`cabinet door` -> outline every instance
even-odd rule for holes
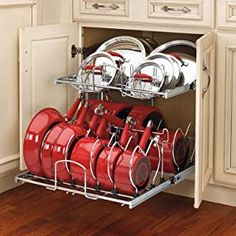
[[[195,172],[195,200],[194,207],[197,208],[199,207],[204,196],[204,191],[207,185],[212,174],[213,145],[214,131],[214,97],[215,77],[214,73],[215,69],[215,35],[213,32],[204,36],[197,41],[197,53],[198,75],[196,91],[196,142],[195,165],[196,165]]]
[[[64,25],[58,25],[42,26],[20,29],[20,149],[20,157],[21,155],[20,166],[21,170],[25,168],[22,151],[24,134],[28,124],[35,113],[39,110],[46,107],[54,107],[64,113],[73,100],[73,94],[67,86],[59,85],[55,85],[55,78],[64,76],[75,73],[77,68],[77,58],[71,58],[71,47],[73,44],[77,44],[77,29],[76,24],[66,24]]]
[[[35,2],[30,1],[1,1],[0,4],[0,85],[1,89],[0,98],[0,112],[1,116],[0,133],[0,175],[1,177],[13,169],[18,168],[19,150],[19,124],[18,122],[19,118],[18,113],[19,109],[18,104],[19,104],[18,97],[19,97],[18,88],[18,31],[19,27],[29,27],[36,23],[35,18],[36,13],[35,8]],[[2,190],[2,186],[0,186],[0,191]]]
[[[223,185],[231,187],[236,187],[236,34],[230,33],[218,33],[217,38],[217,71],[216,94],[216,132],[215,139],[216,137],[215,150],[215,158],[214,181]]]

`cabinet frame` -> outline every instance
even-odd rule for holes
[[[208,182],[212,174],[212,151],[210,151],[210,157],[206,155],[209,155],[209,150],[205,151],[202,142],[205,141],[204,135],[207,131],[207,144],[212,144],[213,132],[212,127],[204,133],[201,122],[205,119],[209,121],[209,114],[205,114],[204,105],[205,103],[212,108],[209,110],[212,111],[214,105],[213,98],[214,100],[214,95],[213,91],[209,96],[208,92],[214,90],[214,80],[212,80],[206,94],[203,97],[203,92],[207,85],[208,81],[207,74],[203,67],[207,64],[209,71],[211,77],[214,77],[215,45],[215,32],[211,32],[203,36],[197,41],[197,52],[198,72],[198,76],[196,94],[196,137],[196,158],[195,181],[195,200],[194,207],[198,208],[199,207],[204,196],[204,192]],[[116,29],[123,29],[123,24],[112,24],[114,25],[103,23],[102,25],[98,25],[90,22],[86,22],[80,23],[79,21],[77,31],[73,33],[77,36],[77,45],[82,48],[83,46],[83,40],[84,28],[89,27],[97,28]],[[153,26],[152,31],[155,32],[166,32],[161,29],[155,29]],[[207,166],[203,167],[203,160],[207,157]],[[128,29],[133,30],[132,24],[125,27]],[[81,54],[78,57],[78,66],[81,61]],[[140,30],[144,30],[141,26],[140,28],[136,28]],[[43,26],[46,31],[48,26]]]

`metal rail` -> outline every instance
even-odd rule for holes
[[[163,91],[156,92],[152,91],[137,89],[132,89],[128,87],[126,87],[122,81],[120,84],[110,85],[106,85],[86,83],[82,83],[78,81],[76,75],[72,75],[72,76],[60,78],[56,79],[55,82],[57,84],[67,84],[71,85],[76,88],[79,89],[84,92],[97,93],[101,91],[99,90],[113,90],[120,91],[122,95],[122,96],[126,96],[133,97],[139,99],[147,99],[145,98],[137,97],[132,94],[139,94],[143,93],[144,94],[148,94],[154,96],[150,98],[150,99],[154,97],[160,97],[166,99],[174,97],[194,90],[195,89],[192,89],[190,84],[188,84],[171,89],[167,89]],[[91,89],[86,89],[86,87],[90,88]]]
[[[67,183],[64,182],[62,183],[54,179],[49,179],[33,175],[29,172],[27,172],[20,174],[15,177],[15,182],[28,183],[44,187],[49,190],[55,191],[58,190],[63,191],[67,193],[82,195],[89,199],[95,200],[99,199],[109,201],[123,205],[127,205],[131,209],[141,204],[151,198],[170,187],[177,184],[190,177],[194,174],[195,165],[191,165],[191,166],[184,170],[170,177],[165,181],[159,184],[154,187],[150,187],[146,189],[143,193],[136,197],[122,194],[115,194],[111,192],[102,190],[96,190],[87,186],[85,182],[84,186]]]

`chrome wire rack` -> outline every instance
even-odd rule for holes
[[[66,77],[59,78],[55,80],[56,85],[63,84],[68,84],[81,91],[81,92],[92,93],[97,93],[106,90],[112,90],[119,91],[124,98],[126,96],[135,98],[140,99],[145,99],[147,98],[139,97],[135,97],[134,94],[147,94],[152,95],[152,98],[156,97],[160,97],[166,99],[180,95],[195,90],[195,84],[188,84],[181,86],[176,87],[172,89],[168,89],[161,91],[157,92],[145,90],[138,89],[134,89],[127,86],[126,85],[126,81],[127,79],[125,75],[120,75],[118,81],[121,83],[112,83],[109,85],[107,85],[95,84],[94,80],[93,83],[83,83],[77,80],[77,74],[74,74],[74,75]],[[149,95],[147,99],[150,99]],[[85,89],[88,88],[90,89]]]
[[[57,190],[62,191],[68,194],[77,195],[75,194],[81,195],[88,199],[93,200],[104,200],[120,204],[123,206],[127,206],[131,209],[139,205],[163,191],[174,185],[175,185],[192,176],[194,173],[195,165],[190,165],[189,167],[182,171],[168,178],[164,182],[163,180],[158,184],[154,186],[151,182],[142,194],[136,196],[132,196],[110,192],[108,191],[94,189],[87,186],[85,180],[83,186],[72,183],[63,182],[59,182],[56,177],[56,175],[54,179],[50,179],[33,175],[29,172],[27,172],[20,174],[15,177],[15,181],[19,183],[28,183],[44,187],[48,190],[55,191]],[[86,180],[86,169],[81,164],[77,163],[84,171],[84,179]]]

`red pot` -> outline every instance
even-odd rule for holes
[[[169,132],[168,136],[166,132],[162,135],[160,137],[159,143],[160,149],[163,144],[163,171],[166,173],[175,173],[183,169],[186,165],[189,158],[190,146],[188,139],[186,136],[184,136],[183,132],[178,129],[179,130],[173,131],[169,131]],[[149,157],[152,165],[152,169],[155,170],[157,167],[159,160],[159,155],[156,148],[155,147],[150,153]]]
[[[140,148],[136,147],[134,151],[127,150],[120,155],[116,164],[114,172],[114,180],[117,191],[120,193],[131,195],[136,195],[143,191],[146,186],[148,182],[151,170],[151,164],[149,158],[138,150],[144,150],[150,137],[151,133],[152,126],[152,122],[148,122],[147,126],[145,130],[139,143]]]
[[[113,115],[103,114],[102,120],[97,130],[97,139],[92,137],[88,138],[87,137],[82,139],[77,142],[74,148],[71,156],[71,160],[72,160],[83,165],[86,169],[87,185],[94,187],[97,186],[97,179],[95,175],[96,165],[98,157],[101,152],[108,143],[108,139],[110,138],[109,132],[107,132],[106,128],[108,122],[112,123],[116,125],[121,125],[119,124],[123,122],[119,120],[117,124],[117,118]],[[78,167],[79,166],[71,162],[70,166],[70,170],[71,174],[77,183],[84,184],[84,173],[82,169]],[[127,108],[122,103],[120,106],[120,111]],[[118,106],[115,113],[119,112]]]
[[[60,114],[60,112],[53,108],[46,108],[40,111],[34,116],[29,125],[26,131],[24,140],[23,149],[24,159],[27,167],[32,174],[40,176],[44,176],[41,164],[40,157],[40,151],[41,145],[46,133],[55,125],[61,122],[65,122],[72,119],[76,111],[81,100],[79,97],[74,103],[67,113],[64,117]]]
[[[119,146],[115,145],[118,143],[114,143],[112,147],[105,147],[100,154],[97,161],[96,168],[96,174],[97,180],[101,189],[110,190],[114,190],[114,171],[116,163],[119,157],[123,151],[128,141],[129,137],[129,133],[130,125],[128,117],[125,125],[119,142]]]
[[[48,178],[54,178],[54,164],[56,164],[52,162],[52,155],[54,147],[59,137],[63,131],[66,128],[71,126],[72,125],[66,122],[63,122],[56,125],[50,130],[48,132],[45,136],[41,149],[41,161],[43,170],[45,174]],[[86,103],[80,110],[79,112],[80,114],[77,120],[76,126],[83,127],[83,123],[88,109],[88,104]],[[95,118],[97,117],[96,115]]]
[[[51,174],[56,171],[57,173],[57,178],[61,181],[70,181],[71,177],[67,163],[58,163],[57,166],[57,170],[54,171],[54,167],[55,167],[57,161],[66,160],[70,159],[70,155],[73,148],[76,142],[81,138],[85,136],[87,132],[83,125],[86,115],[87,112],[89,108],[89,104],[87,101],[81,112],[79,117],[74,124],[66,125],[54,143],[51,154],[51,165],[51,169],[50,167]]]

